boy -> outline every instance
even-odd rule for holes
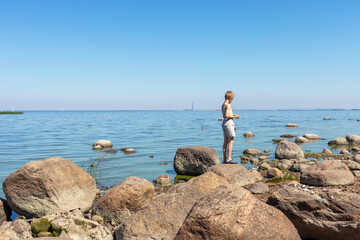
[[[232,160],[231,157],[232,150],[234,141],[235,133],[234,123],[233,119],[236,118],[240,118],[240,116],[236,114],[233,114],[232,109],[230,104],[231,104],[235,95],[232,91],[227,91],[225,94],[225,100],[221,108],[223,116],[224,121],[223,119],[222,126],[224,135],[223,152],[223,162],[221,163],[230,164],[237,164],[237,162]]]

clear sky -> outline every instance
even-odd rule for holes
[[[59,0],[0,0],[0,110],[7,110],[13,107],[18,110],[64,110],[179,109],[191,108],[192,100],[196,109],[219,109],[226,89],[235,91],[234,109],[319,108],[360,108],[360,0],[251,0],[246,1],[210,0],[105,0]]]

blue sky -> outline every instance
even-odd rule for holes
[[[63,109],[71,110],[160,109],[189,109],[193,100],[197,109],[219,109],[226,90],[233,90],[236,96],[232,106],[237,109],[320,108],[360,108],[360,0],[269,0],[239,1],[187,0],[176,1],[166,0],[107,1],[75,0],[32,0],[0,0],[0,109],[37,110]]]

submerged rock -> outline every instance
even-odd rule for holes
[[[287,126],[285,127],[298,127],[298,125],[293,123],[289,123],[285,125]]]
[[[315,134],[304,134],[303,137],[310,140],[319,140],[320,138],[321,137]]]
[[[230,184],[221,186],[209,193],[198,201],[196,203],[187,216],[179,231],[174,239],[178,240],[183,239],[242,239],[246,240],[259,239],[274,239],[293,240],[291,239],[301,240],[296,229],[287,217],[280,211],[258,200],[248,191],[243,188]]]
[[[324,148],[322,153],[325,154],[333,155],[331,154],[333,154],[331,150]]]
[[[243,154],[247,155],[256,156],[260,155],[263,153],[259,150],[254,148],[247,148],[249,149],[245,149],[243,153]]]
[[[98,140],[96,141],[95,141],[93,145],[93,149],[99,149],[99,147],[104,148],[112,148],[113,146],[112,142],[108,140]]]
[[[41,217],[53,209],[57,208],[65,210],[69,210],[79,208],[83,211],[89,210],[96,195],[96,184],[91,175],[71,161],[60,157],[55,157],[37,161],[33,161],[26,164],[16,171],[8,176],[3,183],[3,188],[8,204],[15,212],[28,218],[37,217]]]
[[[312,195],[309,191],[307,192],[291,186],[284,186],[268,198],[267,203],[279,209],[290,219],[297,229],[300,235],[304,239],[320,239],[337,240],[341,239],[352,240],[359,240],[360,212],[360,195],[356,194],[335,191],[331,190]]]
[[[98,215],[104,218],[105,222],[109,223],[114,226],[120,224],[127,218],[139,210],[153,199],[155,194],[155,190],[152,183],[145,179],[134,177],[129,177],[109,191],[97,201],[93,208],[92,215]]]
[[[284,134],[279,137],[286,138],[294,138],[295,136],[291,134]]]
[[[250,138],[254,137],[254,134],[252,132],[248,131],[244,133],[244,137],[246,138]]]
[[[349,144],[348,140],[344,137],[338,137],[334,139],[329,141],[328,144],[329,145],[347,145]]]
[[[198,146],[193,147],[184,147],[178,148],[174,160],[174,169],[178,175],[188,175],[197,176],[202,174],[206,172],[208,168],[216,164],[220,164],[218,155],[215,149],[208,147]]]
[[[304,137],[296,137],[295,142],[297,143],[306,144],[304,143],[309,143],[309,139],[308,139]]]

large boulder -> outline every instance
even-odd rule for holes
[[[329,141],[328,144],[329,145],[347,145],[349,144],[348,140],[344,137],[338,137],[334,139]]]
[[[256,179],[250,171],[248,170],[243,166],[239,164],[220,164],[222,165],[217,165],[213,166],[208,169],[208,172],[212,172],[222,177],[223,177],[229,181],[229,183],[234,184],[238,186],[242,186],[254,183],[256,182]]]
[[[202,195],[192,184],[182,183],[176,185],[170,189],[168,193],[160,194],[142,209],[125,220],[123,224],[119,226],[115,229],[115,239],[121,240],[140,239],[173,239],[184,221],[188,213],[195,203]]]
[[[12,212],[5,199],[0,198],[0,226],[2,222],[9,220],[12,214]]]
[[[303,137],[310,140],[319,140],[320,138],[321,137],[315,134],[304,134]]]
[[[350,144],[360,144],[360,136],[351,134],[347,134],[349,135],[346,135],[345,139],[346,137],[346,139],[349,143]]]
[[[71,161],[60,157],[55,157],[37,161],[33,161],[26,164],[16,171],[8,176],[3,183],[3,188],[8,204],[15,212],[28,218],[44,216],[48,212],[56,208],[67,210],[79,208],[83,211],[89,210],[96,195],[96,184],[91,175]]]
[[[281,141],[277,146],[275,152],[275,158],[278,159],[299,159],[304,158],[304,154],[301,148],[296,144],[292,142],[288,141]]]
[[[155,194],[155,190],[153,184],[150,182],[148,180],[136,177],[128,177],[118,185],[114,187],[99,199],[96,203],[93,208],[92,215],[98,215],[103,217],[105,222],[110,224],[114,226],[120,224],[127,218],[139,210],[153,199]]]
[[[218,155],[215,149],[208,147],[198,146],[193,147],[184,147],[178,148],[174,160],[174,169],[178,175],[188,175],[197,176],[202,174],[206,172],[209,167],[213,165],[220,164]]]
[[[336,160],[325,160],[327,161],[318,162],[307,171],[302,173],[300,179],[300,183],[316,186],[329,186],[344,185],[348,185],[353,184],[355,180],[353,175],[349,169],[345,164],[340,161]]]
[[[229,184],[229,181],[223,177],[216,174],[212,172],[207,172],[197,177],[191,179],[186,183],[195,187],[200,193],[204,194],[209,192],[221,185],[228,184]]]
[[[341,239],[345,240],[359,240],[360,238],[359,232],[360,226],[360,195],[356,194],[329,190],[329,192],[322,192],[312,195],[309,191],[307,192],[291,186],[284,186],[270,196],[267,203],[279,209],[290,219],[297,229],[303,239],[310,239],[337,240]]]
[[[236,239],[249,240],[258,239],[301,240],[296,229],[287,217],[280,211],[258,200],[248,191],[241,187],[230,184],[220,186],[200,199],[191,210],[174,239],[178,240],[183,239]]]

